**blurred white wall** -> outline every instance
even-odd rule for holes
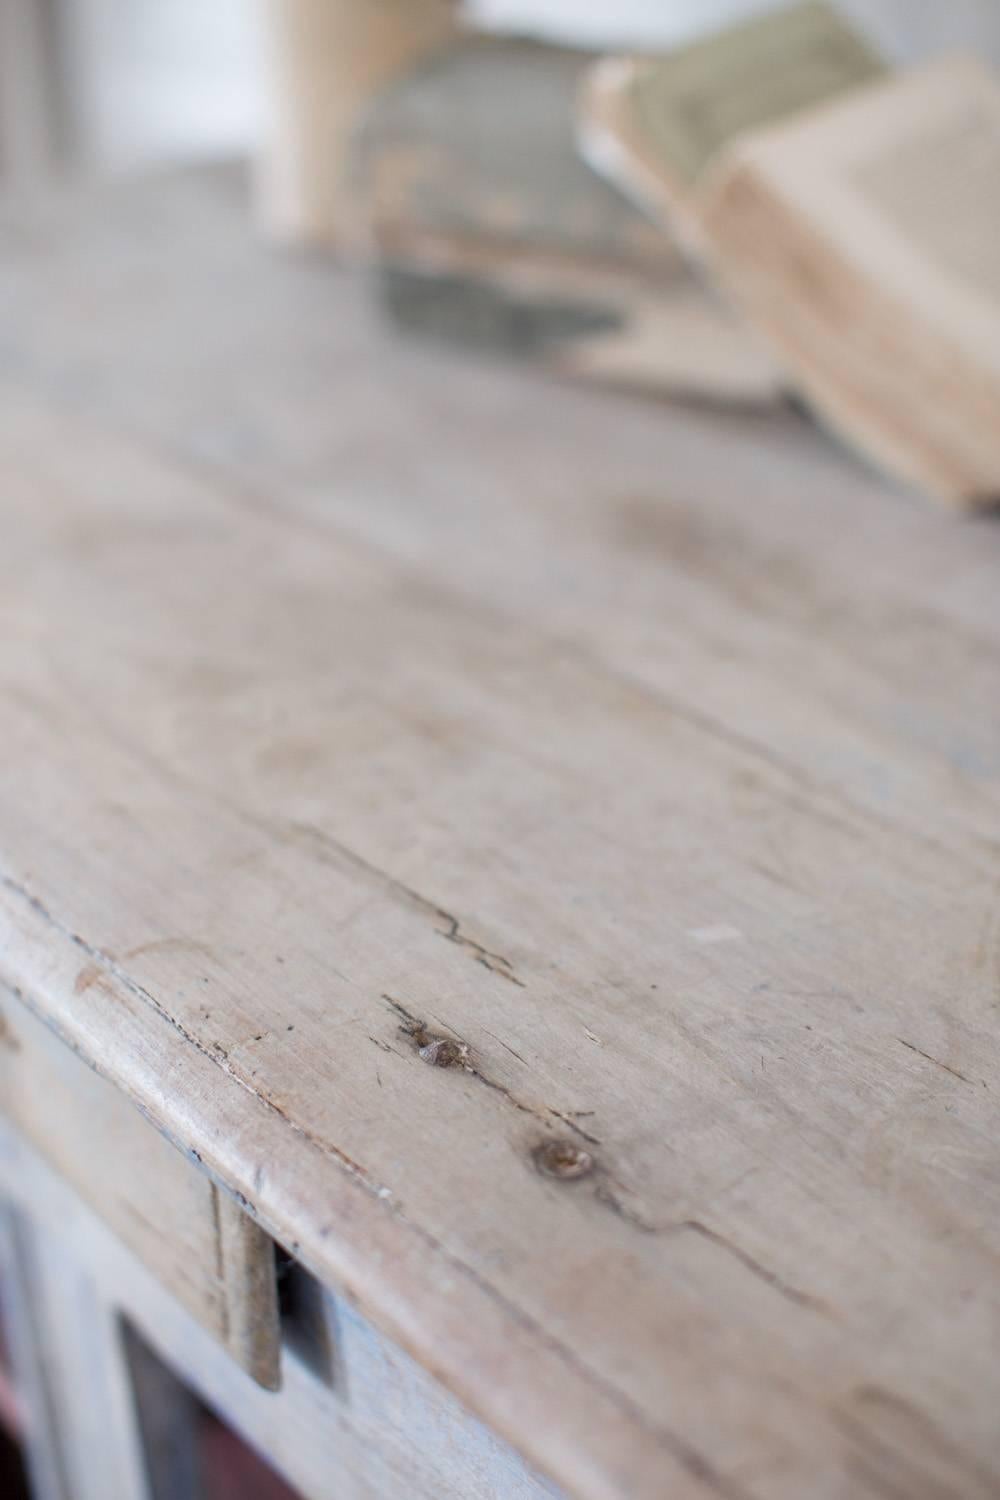
[[[150,160],[231,153],[245,150],[256,134],[259,96],[254,0],[63,0],[62,11],[67,78],[83,156],[113,169],[126,169]]]
[[[255,0],[64,0],[75,108],[86,155],[116,170],[159,158],[227,153],[246,148],[253,141],[258,117],[259,65],[256,49]],[[601,45],[667,44],[762,8],[760,0],[534,0],[466,0],[471,17],[483,24]],[[1000,0],[841,0],[841,4],[893,57],[906,61],[942,48],[974,48],[1000,65]]]
[[[616,0],[605,5],[596,0],[472,0],[470,10],[486,24],[546,31],[554,35],[610,45],[631,41],[654,45],[688,36],[733,18],[765,9],[769,0]],[[907,60],[939,49],[972,46],[1000,62],[1000,0],[839,0],[840,7],[866,28],[894,58]]]

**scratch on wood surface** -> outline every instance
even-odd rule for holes
[[[526,1059],[508,1043],[484,1026],[483,1030],[494,1040],[517,1060],[527,1066]]]
[[[974,1081],[966,1075],[953,1067],[928,1053],[914,1044],[900,1037],[896,1037],[897,1042],[909,1050],[962,1082],[974,1086]],[[982,1087],[987,1087],[984,1079]]]
[[[216,956],[211,947],[196,939],[183,936],[171,936],[160,938],[150,939],[123,952],[121,956],[122,962],[150,954],[176,952],[197,954],[213,962]]]
[[[354,874],[360,873],[382,890],[390,893],[413,909],[432,917],[438,935],[450,942],[469,951],[477,963],[518,987],[525,988],[525,983],[516,974],[510,961],[466,933],[459,918],[358,854],[322,830],[310,824],[294,823],[284,827],[306,842],[327,861]]]
[[[794,1305],[829,1315],[831,1310],[822,1300],[799,1290],[758,1261],[730,1238],[697,1219],[692,1219],[656,1224],[638,1209],[628,1204],[621,1195],[622,1185],[606,1173],[604,1179],[597,1184],[594,1195],[597,1200],[625,1221],[646,1234],[658,1235],[694,1234],[712,1243],[735,1258],[752,1274]]]
[[[400,1032],[410,1040],[425,1061],[438,1062],[438,1057],[426,1055],[437,1046],[449,1046],[457,1050],[450,1056],[448,1065],[457,1066],[484,1086],[500,1095],[515,1109],[538,1120],[544,1124],[551,1124],[552,1119],[557,1119],[590,1145],[601,1145],[600,1139],[579,1125],[573,1115],[550,1106],[536,1107],[519,1098],[511,1089],[484,1073],[473,1057],[472,1049],[462,1039],[438,1038],[429,1029],[424,1021],[391,996],[384,994],[383,999],[400,1020]]]
[[[92,962],[83,966],[78,973],[74,982],[74,994],[81,995],[94,984],[98,982],[103,976],[104,971],[100,965]]]
[[[357,1185],[381,1201],[398,1222],[507,1315],[513,1323],[613,1405],[628,1420],[644,1431],[692,1477],[707,1485],[726,1500],[750,1500],[745,1489],[660,1418],[654,1419],[622,1389],[603,1375],[517,1303],[511,1302],[496,1286],[401,1209],[388,1186],[378,1184],[366,1170],[337,1147],[291,1118],[283,1106],[268,1096],[185,1027],[155,996],[120,968],[111,956],[86,940],[57,918],[34,893],[8,875],[2,874],[0,885],[37,915],[46,927],[76,947],[152,1012],[195,1051],[255,1099],[266,1110],[279,1118],[290,1133],[337,1164]],[[176,1141],[177,1145],[200,1164],[206,1157],[189,1142]],[[162,1130],[163,1124],[147,1111],[141,1099],[133,1099],[143,1114]],[[67,1046],[79,1053],[75,1040],[53,1027]],[[31,1004],[12,984],[10,989]],[[298,1254],[297,1240],[289,1247]],[[247,1201],[248,1210],[255,1213],[255,1206]]]
[[[462,933],[458,920],[454,916],[437,907],[435,912],[441,920],[447,924],[447,929],[440,932],[447,940],[470,950],[478,962],[488,969],[524,989],[524,983],[516,975],[507,959],[486,949],[483,945]]]
[[[720,923],[691,929],[689,935],[697,942],[703,944],[714,944],[732,942],[741,940],[744,936],[742,932],[732,925]]]
[[[828,1314],[830,1310],[823,1301],[792,1286],[781,1277],[763,1265],[729,1238],[696,1219],[687,1219],[675,1227],[695,1234],[716,1245],[734,1257],[756,1277],[771,1287],[787,1300],[797,1306]]]
[[[660,1226],[654,1223],[639,1210],[630,1205],[620,1196],[621,1186],[612,1177],[598,1182],[595,1187],[594,1196],[597,1201],[627,1223],[646,1234],[657,1234],[672,1226]]]

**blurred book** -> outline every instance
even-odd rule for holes
[[[706,170],[726,146],[745,132],[786,118],[879,77],[885,70],[878,56],[833,7],[818,0],[807,0],[731,26],[663,56],[603,58],[584,75],[577,106],[579,144],[584,158],[690,246],[701,249],[702,235],[697,206],[697,186]]]
[[[776,363],[734,313],[705,286],[648,217],[580,160],[575,141],[574,104],[581,76],[594,54],[570,48],[460,31],[448,0],[267,0],[267,65],[273,116],[258,176],[258,210],[266,231],[287,242],[324,246],[370,265],[384,309],[398,327],[467,348],[501,352],[575,378],[728,403],[770,404],[781,397]]]
[[[888,472],[959,505],[994,504],[1000,496],[1000,90],[991,72],[973,61],[945,60],[908,73],[890,73],[828,5],[810,3],[770,14],[660,59],[607,59],[591,70],[581,92],[578,129],[583,153],[659,217],[738,306],[818,416]]]
[[[887,78],[791,122],[750,134],[734,144],[711,173],[700,198],[700,215],[718,272],[824,419],[885,468],[945,500],[974,507],[1000,502],[1000,83],[989,69],[972,59],[948,59]]]
[[[352,152],[350,196],[368,233],[387,308],[398,324],[439,338],[528,358],[571,376],[636,388],[738,403],[773,402],[781,389],[776,366],[740,320],[700,282],[675,246],[617,189],[607,184],[580,160],[574,132],[574,102],[590,53],[515,39],[469,35],[382,88],[364,115]]]

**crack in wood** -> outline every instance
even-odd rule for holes
[[[607,1176],[595,1188],[594,1197],[618,1216],[644,1233],[654,1235],[674,1235],[684,1232],[692,1233],[714,1244],[735,1258],[753,1275],[795,1306],[830,1315],[830,1308],[820,1299],[799,1290],[753,1257],[729,1237],[696,1219],[689,1219],[657,1225],[623,1201],[614,1189],[622,1186]]]
[[[714,1244],[737,1259],[754,1276],[772,1288],[788,1301],[797,1306],[828,1315],[830,1310],[822,1300],[799,1290],[762,1264],[728,1237],[696,1219],[687,1219],[672,1227],[676,1230],[688,1231]]]
[[[434,930],[445,940],[469,951],[476,961],[486,969],[520,988],[526,988],[525,983],[516,974],[510,960],[465,933],[460,919],[444,908],[371,862],[319,828],[307,823],[293,823],[287,826],[299,838],[312,845],[328,862],[362,875],[371,883],[401,899],[411,908],[431,917],[436,924]]]
[[[955,1068],[928,1053],[914,1044],[898,1036],[895,1041],[909,1050],[964,1083],[975,1086],[974,1080]],[[983,1088],[988,1087],[984,1079],[982,1080]]]
[[[550,1127],[553,1119],[558,1120],[575,1134],[592,1145],[598,1146],[602,1144],[601,1140],[578,1124],[572,1115],[547,1105],[535,1106],[518,1097],[509,1087],[486,1074],[474,1060],[470,1045],[459,1038],[458,1043],[464,1053],[455,1063],[462,1071],[502,1097],[515,1109]],[[422,1054],[435,1040],[425,1022],[397,1000],[387,994],[383,994],[383,999],[401,1021],[400,1030]]]
[[[726,1500],[752,1500],[748,1492],[720,1470],[680,1434],[650,1417],[634,1400],[534,1318],[430,1232],[403,1212],[388,1189],[378,1187],[366,1172],[347,1155],[291,1119],[281,1106],[243,1079],[177,1021],[148,990],[125,973],[102,950],[89,943],[54,916],[40,899],[11,877],[0,874],[0,885],[32,910],[51,929],[96,962],[195,1051],[282,1120],[292,1134],[333,1161],[357,1185],[377,1199],[388,1214],[509,1318],[511,1323],[617,1409],[622,1416],[642,1430],[687,1473]],[[138,1109],[180,1149],[213,1172],[213,1164],[191,1144],[175,1138],[140,1098],[130,1095]],[[65,1044],[94,1067],[80,1047],[54,1027]],[[49,1025],[52,1019],[24,996],[25,1003]],[[258,1219],[259,1208],[248,1198],[246,1210]],[[293,1240],[290,1247],[297,1255],[302,1250],[298,1240]]]

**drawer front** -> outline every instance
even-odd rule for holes
[[[155,1129],[116,1087],[93,1072],[8,989],[0,989],[0,1110],[206,1330],[220,1341],[255,1381],[273,1390],[280,1377],[280,1338],[272,1243],[244,1211]]]

